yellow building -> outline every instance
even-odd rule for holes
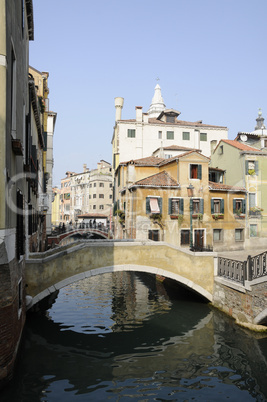
[[[149,239],[157,241],[165,241],[176,246],[187,247],[203,250],[208,248],[216,250],[229,249],[244,249],[244,222],[243,215],[239,210],[239,206],[245,208],[246,189],[209,181],[209,165],[210,159],[197,151],[191,151],[168,159],[151,157],[134,160],[125,163],[121,163],[115,173],[115,180],[116,184],[114,213],[115,217],[115,237],[122,238],[131,238],[141,240]]]
[[[60,221],[60,208],[61,200],[60,198],[61,190],[56,187],[53,188],[53,192],[52,211],[52,225],[55,227],[59,225]]]

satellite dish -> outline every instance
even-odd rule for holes
[[[240,136],[240,137],[243,142],[246,142],[247,140],[247,135],[243,134]]]

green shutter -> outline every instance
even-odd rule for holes
[[[201,198],[200,201],[200,213],[203,214],[204,212],[204,199]]]
[[[236,213],[236,201],[234,198],[233,203],[233,212]]]
[[[221,213],[224,214],[224,199],[221,199],[220,210]]]
[[[172,198],[169,198],[168,203],[168,213],[169,215],[172,214]]]
[[[211,214],[215,213],[214,212],[214,201],[215,200],[211,199]]]
[[[198,165],[197,176],[197,178],[201,180],[202,178],[202,165]]]
[[[149,214],[150,212],[150,197],[146,197],[146,214]]]
[[[179,208],[179,213],[183,215],[184,213],[184,199],[182,198],[180,199]]]
[[[245,163],[245,174],[248,175],[248,160],[246,160]]]
[[[258,161],[255,161],[254,165],[255,167],[255,174],[258,175]]]
[[[162,198],[160,198],[162,197],[158,198],[158,203],[160,211],[161,214],[162,212]]]
[[[246,212],[246,201],[244,198],[242,201],[242,213],[245,214]]]

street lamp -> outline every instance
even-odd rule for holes
[[[190,199],[190,249],[194,248],[193,247],[193,233],[192,222],[193,204],[192,200],[193,194],[194,186],[190,183],[188,187],[187,188],[188,196]]]

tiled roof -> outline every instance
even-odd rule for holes
[[[220,141],[223,142],[224,142],[237,148],[243,151],[255,151],[259,152],[259,150],[258,148],[254,148],[250,146],[239,142],[234,140],[228,140],[224,139]]]
[[[175,150],[180,151],[180,150],[183,151],[183,150],[186,151],[196,150],[200,151],[201,150],[187,147],[185,147],[177,145],[170,145],[172,146],[163,147],[164,150],[172,150],[177,151]],[[159,147],[158,149],[160,149]]]
[[[225,191],[229,191],[238,192],[236,191],[242,192],[246,192],[246,189],[244,187],[240,187],[227,185],[220,183],[213,182],[209,182],[209,188],[210,190]]]
[[[138,181],[134,183],[131,187],[156,187],[163,188],[161,187],[174,188],[180,188],[178,182],[173,179],[166,171],[165,171],[158,173]]]
[[[162,166],[169,163],[173,161],[181,158],[192,153],[194,153],[194,152],[199,154],[205,158],[209,160],[211,159],[207,157],[206,156],[201,154],[199,151],[195,150],[191,150],[189,151],[179,155],[177,155],[171,158],[165,159],[163,159],[159,165],[160,166]]]
[[[121,162],[120,165],[131,164],[131,163],[137,166],[157,166],[163,161],[166,159],[152,156],[150,156],[148,157],[142,158],[128,161],[126,162]]]

